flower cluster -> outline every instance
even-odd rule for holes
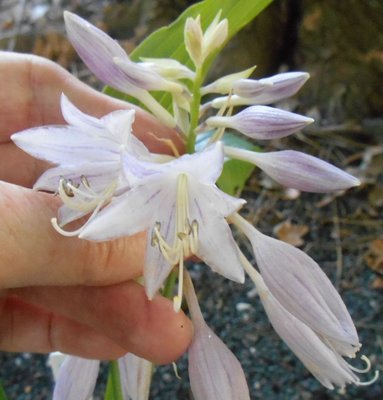
[[[76,15],[66,12],[65,19],[69,38],[80,56],[94,74],[107,85],[135,97],[165,125],[176,130],[183,139],[189,154],[168,156],[151,153],[133,134],[134,110],[115,111],[99,119],[83,113],[62,94],[61,109],[67,125],[38,127],[12,135],[14,142],[27,153],[56,165],[44,173],[35,184],[36,189],[59,193],[63,203],[58,215],[52,222],[59,233],[94,241],[110,240],[144,231],[147,235],[144,280],[145,291],[150,299],[162,288],[171,271],[178,272],[178,290],[174,298],[175,312],[180,309],[183,297],[187,302],[195,330],[193,341],[189,349],[189,375],[195,399],[246,400],[250,398],[244,374],[238,360],[204,322],[185,263],[186,258],[195,255],[218,273],[237,282],[244,282],[245,272],[253,280],[273,327],[316,378],[329,389],[350,383],[363,385],[356,373],[369,371],[369,361],[366,370],[358,370],[345,361],[343,357],[354,357],[360,346],[356,330],[345,305],[327,277],[312,259],[295,247],[264,235],[237,213],[246,201],[223,193],[216,185],[226,159],[244,160],[252,163],[282,185],[304,191],[323,193],[346,189],[359,184],[357,179],[327,162],[297,151],[256,152],[225,145],[224,136],[228,128],[253,139],[270,140],[291,135],[313,122],[311,118],[268,106],[296,93],[309,77],[305,72],[289,72],[258,80],[248,79],[254,68],[221,78],[203,87],[203,72],[206,59],[225,43],[228,30],[228,21],[217,16],[203,33],[199,17],[186,19],[184,35],[186,49],[195,68],[191,69],[174,59],[145,59],[140,62],[133,62],[119,44],[100,30]],[[68,357],[59,373],[54,399],[88,399],[93,390],[98,370],[98,362]],[[147,399],[152,367],[150,363],[128,354],[120,360],[122,380],[126,399]],[[245,257],[234,240],[229,223],[234,224],[252,243],[258,271]],[[172,110],[167,109],[156,100],[151,91],[165,91],[172,97]],[[87,215],[86,223],[74,231],[65,231],[64,226]],[[196,149],[197,135],[212,131],[208,138]],[[79,370],[88,372],[87,378],[79,385],[75,382]],[[235,114],[236,106],[247,106]]]

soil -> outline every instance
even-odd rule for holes
[[[345,118],[330,125],[315,107],[309,107],[295,99],[283,105],[318,118],[317,122],[303,133],[264,145],[273,149],[292,148],[323,158],[349,171],[361,179],[362,185],[345,193],[334,195],[305,194],[283,189],[272,182],[261,173],[254,172],[241,195],[249,201],[242,212],[263,232],[289,241],[293,240],[320,264],[340,292],[356,324],[363,347],[362,352],[370,358],[374,369],[383,370],[383,331],[382,306],[383,278],[383,117],[374,114],[374,118],[359,120]],[[383,398],[382,379],[368,387],[348,387],[346,393],[327,390],[316,381],[272,330],[250,279],[243,286],[227,281],[202,265],[197,264],[190,267],[201,305],[207,322],[239,358],[247,376],[252,399],[291,400],[377,400]],[[125,47],[129,50],[147,33],[173,18],[187,5],[185,1],[109,1],[47,1],[3,0],[0,4],[0,49],[35,53],[55,60],[92,86],[102,87],[80,62],[66,40],[62,19],[62,10],[68,9],[86,17],[123,41]],[[0,356],[0,378],[10,400],[41,400],[50,398],[53,384],[51,372],[46,363],[46,356],[26,353],[16,354],[2,352]],[[178,363],[178,372],[182,379],[175,378],[172,365],[156,368],[150,398],[154,400],[192,400],[188,382],[186,356]],[[278,66],[270,62],[270,56],[263,65],[266,75],[288,67],[280,58]],[[105,381],[105,371],[101,376],[94,399],[101,399]],[[239,237],[245,251],[250,254],[249,244]],[[123,16],[123,22],[116,23],[116,15]],[[356,367],[363,365],[359,360],[355,360]]]

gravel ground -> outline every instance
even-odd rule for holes
[[[263,175],[253,175],[243,195],[249,201],[243,213],[265,233],[271,234],[279,224],[288,221],[296,225],[309,227],[301,247],[320,264],[338,288],[349,309],[358,329],[363,347],[362,353],[369,356],[375,368],[383,369],[383,356],[382,287],[379,282],[378,272],[371,269],[371,247],[374,240],[382,237],[382,214],[381,189],[383,184],[382,165],[382,150],[368,159],[368,149],[382,147],[382,139],[376,135],[367,142],[362,129],[351,136],[323,127],[319,136],[315,126],[308,134],[309,140],[299,137],[283,141],[276,146],[287,146],[316,154],[321,148],[321,155],[353,169],[353,172],[364,179],[365,184],[342,197],[302,194],[292,201],[289,193],[274,186]],[[359,399],[370,400],[383,398],[382,380],[367,388],[348,388],[345,394],[324,389],[305,369],[273,331],[258,300],[253,284],[249,280],[242,286],[225,280],[202,265],[192,265],[191,270],[202,308],[207,322],[239,358],[247,375],[252,399],[291,400]],[[7,0],[0,3],[0,49],[31,51],[57,60],[90,84],[96,85],[96,82],[74,57],[62,37],[64,31],[61,20],[62,8],[69,8],[101,20],[100,10],[113,6],[115,2],[68,1],[25,1]],[[50,399],[53,381],[44,355],[0,353],[0,377],[10,399],[21,400]],[[152,400],[191,400],[185,356],[178,364],[181,381],[175,377],[172,366],[159,367],[155,372],[151,396]],[[49,46],[49,41],[57,40],[46,34],[53,28],[60,38],[61,54],[56,54]],[[101,377],[95,399],[101,399],[105,373]],[[347,161],[352,154],[360,154],[353,163]],[[248,251],[248,244],[243,242],[244,251]],[[67,49],[66,56],[62,58],[63,49]]]

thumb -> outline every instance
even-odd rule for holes
[[[39,285],[104,285],[126,281],[142,274],[145,246],[145,234],[141,233],[127,238],[123,238],[108,242],[94,243],[74,237],[65,237],[56,232],[52,226],[50,220],[57,215],[57,210],[61,203],[59,199],[50,194],[38,192],[0,181],[0,214],[1,218],[0,231],[0,288],[10,288]]]

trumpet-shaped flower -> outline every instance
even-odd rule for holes
[[[151,362],[130,353],[129,353],[122,357],[118,360],[119,370],[122,386],[123,395],[126,400],[149,400],[150,385],[152,376],[153,365]]]
[[[249,162],[256,165],[277,182],[284,186],[308,192],[324,193],[347,189],[359,185],[361,181],[344,171],[318,158],[297,151],[287,150],[273,152],[263,153],[225,146],[225,154],[230,157]]]
[[[183,92],[183,86],[172,81],[164,78],[156,70],[151,68],[150,64],[140,63],[133,63],[123,48],[114,40],[101,30],[75,14],[65,11],[64,16],[69,39],[82,59],[92,72],[101,80],[111,86],[124,92],[134,95],[139,89],[150,90],[163,90],[179,92]]]
[[[298,318],[285,307],[282,302],[277,299],[269,289],[260,275],[250,266],[245,267],[256,285],[260,297],[266,312],[271,323],[275,330],[318,381],[328,389],[332,389],[336,386],[343,388],[348,384],[363,385],[369,385],[376,381],[379,375],[378,371],[375,372],[375,376],[369,381],[365,382],[361,382],[359,377],[355,373],[364,373],[370,371],[370,363],[367,357],[361,357],[367,362],[367,367],[363,370],[355,368],[344,360],[341,355],[343,355],[333,344],[320,335]],[[306,296],[301,296],[301,302],[306,301]],[[320,315],[316,318],[320,319]]]
[[[284,137],[296,132],[314,121],[312,118],[305,117],[294,113],[265,106],[252,106],[232,116],[214,116],[207,119],[206,124],[212,127],[221,127],[234,129],[254,139],[265,140],[275,139]]]
[[[229,196],[219,190],[215,185],[223,167],[223,152],[221,143],[217,143],[203,152],[183,156],[165,164],[158,164],[142,162],[126,157],[124,166],[127,179],[133,182],[133,177],[137,177],[137,183],[127,192],[113,199],[81,232],[80,237],[92,240],[107,240],[120,236],[131,235],[140,231],[147,231],[148,235],[145,268],[144,273],[147,295],[152,298],[174,266],[179,265],[181,274],[183,267],[183,259],[193,254],[197,255],[215,271],[230,279],[242,282],[244,277],[236,246],[229,227],[225,219],[244,204],[244,200]]]
[[[99,370],[100,362],[97,360],[91,360],[68,355],[60,367],[57,376],[52,400],[89,400],[93,394]]]
[[[325,274],[314,260],[297,248],[289,244],[267,236],[261,233],[245,220],[237,215],[231,219],[249,239],[253,247],[256,261],[266,285],[275,298],[293,315],[330,343],[333,348],[342,355],[353,357],[360,346],[357,333],[351,318],[341,298]]]
[[[194,328],[194,334],[193,339],[188,351],[189,367],[189,376],[192,390],[195,400],[250,400],[249,392],[244,373],[240,364],[235,356],[207,325],[204,321],[190,277],[187,273],[185,276],[185,293]]]
[[[50,358],[50,364],[53,370],[55,382],[56,382],[53,395],[53,400],[90,400],[95,388],[100,366],[100,361],[82,358],[55,352]],[[152,363],[130,353],[118,359],[119,371],[122,393],[125,400],[147,400],[149,397],[149,391],[152,372]]]
[[[35,182],[34,189],[54,192],[58,191],[64,203],[59,212],[60,224],[65,224],[103,206],[119,190],[129,184],[121,176],[122,162],[122,156],[126,153],[145,158],[150,157],[150,153],[142,143],[131,134],[135,111],[131,110],[121,110],[110,113],[99,119],[83,113],[70,102],[65,95],[61,95],[61,107],[62,113],[68,125],[35,127],[12,135],[12,140],[22,149],[33,156],[50,162],[57,165],[47,171]]]

